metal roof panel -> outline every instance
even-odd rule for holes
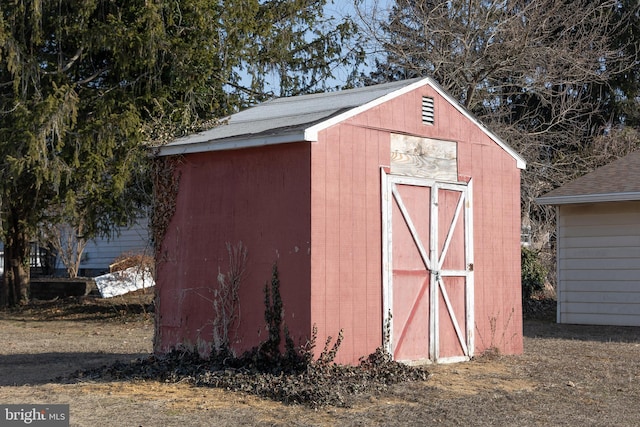
[[[393,92],[419,79],[408,80],[335,92],[330,92],[273,99],[237,113],[223,120],[223,124],[208,130],[183,137],[169,143],[164,147],[180,146],[205,143],[228,138],[235,138],[243,136],[263,135],[265,133],[275,133],[282,129],[291,130],[295,128],[302,129],[334,116],[342,111],[360,106]]]

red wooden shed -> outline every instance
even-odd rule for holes
[[[213,298],[219,272],[228,271],[227,243],[242,242],[248,249],[247,271],[240,288],[240,319],[234,326],[234,350],[242,352],[265,339],[263,286],[270,279],[273,262],[278,262],[285,321],[295,341],[306,342],[315,324],[319,343],[343,330],[345,336],[335,361],[352,364],[384,344],[398,361],[461,361],[492,347],[507,355],[523,352],[520,275],[520,171],[526,163],[508,146],[475,119],[429,77],[336,92],[275,99],[231,116],[222,126],[171,142],[160,150],[159,156],[180,156],[176,172],[180,177],[175,212],[158,250],[156,351],[164,352],[178,345],[194,345],[205,351],[212,341]]]

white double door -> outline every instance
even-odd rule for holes
[[[473,356],[474,345],[473,288],[473,248],[471,183],[451,183],[404,176],[382,174],[383,241],[383,305],[385,322],[384,326],[387,347],[395,360],[417,362],[425,361],[448,362],[467,360]]]

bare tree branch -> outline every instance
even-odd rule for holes
[[[376,46],[371,51],[382,52],[377,58],[378,68],[369,75],[372,82],[428,75],[434,77],[442,86],[525,158],[529,166],[522,176],[523,221],[538,224],[542,234],[548,234],[549,213],[535,205],[535,198],[600,164],[603,160],[640,146],[634,138],[623,138],[619,132],[609,131],[621,120],[604,110],[614,90],[610,85],[613,80],[639,67],[637,39],[621,40],[617,38],[638,14],[640,6],[632,1],[552,0],[502,0],[482,1],[460,0],[396,0],[390,10],[380,13],[382,2],[368,2],[370,10],[358,9],[363,37]],[[603,140],[607,146],[618,148],[605,150]]]

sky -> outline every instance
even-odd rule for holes
[[[334,16],[337,18],[342,18],[348,16],[352,17],[357,24],[364,24],[362,19],[370,22],[376,19],[383,19],[388,16],[389,10],[394,2],[393,0],[350,0],[346,1],[334,0],[332,3],[330,0],[326,7],[326,12],[328,16]],[[344,84],[347,77],[346,71],[341,73],[336,71],[336,80]],[[374,50],[373,46],[364,46],[365,50],[370,53]]]

